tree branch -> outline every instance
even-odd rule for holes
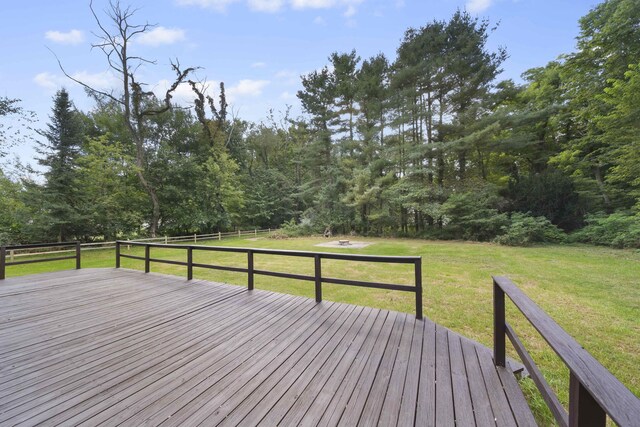
[[[47,48],[55,57],[60,69],[65,76],[71,80],[79,84],[91,92],[99,94],[106,97],[119,104],[123,104],[123,102],[115,97],[111,94],[94,88],[83,82],[75,78],[68,74],[62,65],[61,62],[55,53],[51,49],[47,47]]]

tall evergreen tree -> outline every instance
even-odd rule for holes
[[[39,133],[46,138],[46,142],[40,144],[39,152],[43,156],[37,162],[48,169],[44,174],[45,180],[43,191],[43,200],[48,221],[48,227],[53,236],[60,242],[79,237],[83,234],[82,225],[82,192],[77,177],[77,160],[82,146],[84,135],[83,124],[80,114],[75,108],[66,89],[60,89],[53,98],[54,104],[47,129]]]

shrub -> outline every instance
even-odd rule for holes
[[[584,228],[578,231],[572,235],[572,240],[580,242],[616,247],[617,248],[640,248],[640,213],[635,215],[619,212],[607,216],[603,214],[593,215],[588,216],[586,220],[587,224]]]
[[[534,217],[529,214],[517,213],[512,213],[510,220],[510,225],[501,227],[504,234],[502,234],[493,241],[504,245],[515,246],[526,246],[533,243],[556,242],[562,242],[565,238],[564,233],[556,226],[551,223],[546,217],[542,216]]]
[[[502,226],[508,223],[508,219],[506,214],[499,213],[495,207],[498,202],[497,196],[489,190],[483,190],[474,192],[456,193],[452,194],[442,206],[442,210],[444,226],[443,231],[451,238],[459,238],[467,240],[487,241],[493,239],[499,232]]]
[[[313,234],[314,230],[309,219],[303,218],[299,224],[293,219],[284,223],[279,231],[278,236],[273,238],[282,238],[291,237],[308,236]]]

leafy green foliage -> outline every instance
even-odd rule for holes
[[[311,222],[308,218],[303,218],[300,223],[296,223],[296,221],[292,219],[283,223],[281,229],[278,231],[284,236],[289,237],[293,237],[310,236],[316,233],[317,230],[315,230]]]
[[[578,50],[567,56],[561,71],[562,85],[570,120],[565,132],[569,136],[562,145],[562,149],[552,160],[554,165],[573,177],[581,193],[600,205],[594,207],[593,211],[604,210],[610,213],[617,209],[628,207],[623,184],[608,178],[612,166],[611,145],[617,142],[603,125],[602,118],[609,116],[618,101],[604,99],[603,95],[618,81],[623,79],[630,65],[636,64],[640,55],[640,3],[635,0],[608,0],[599,4],[580,20],[581,33],[578,37]]]
[[[23,202],[20,196],[23,189],[19,183],[14,182],[9,179],[0,171],[0,245],[17,243],[21,240],[22,236],[26,210]]]
[[[140,235],[143,231],[141,225],[144,221],[145,193],[138,187],[134,166],[135,162],[133,156],[127,152],[122,143],[114,139],[113,134],[107,133],[98,137],[88,139],[83,146],[84,155],[78,159],[78,178],[82,183],[86,201],[83,207],[88,221],[87,228],[91,230],[91,235],[97,238],[101,237],[106,241],[124,237]]]
[[[510,182],[507,190],[507,194],[511,204],[511,209],[518,212],[525,213],[529,212],[534,216],[542,216],[548,218],[552,223],[565,230],[570,231],[579,228],[582,224],[582,203],[574,188],[572,180],[558,171],[547,170],[541,173],[520,177],[519,180]]]
[[[635,199],[636,208],[640,210],[640,100],[638,96],[640,92],[640,64],[631,64],[623,79],[615,80],[601,97],[611,109],[608,115],[599,118],[604,138],[610,147],[609,156],[612,166],[607,177],[607,181]]]
[[[211,232],[239,227],[276,227],[290,220],[288,227],[321,234],[328,226],[334,233],[415,236],[480,240],[499,238],[510,245],[557,239],[555,227],[567,232],[581,228],[586,213],[640,210],[640,124],[638,97],[640,90],[640,3],[634,0],[606,0],[581,19],[577,50],[523,74],[524,84],[496,80],[507,52],[490,44],[492,25],[461,10],[446,20],[436,20],[406,31],[393,60],[381,54],[363,59],[354,50],[330,53],[325,67],[303,76],[298,97],[306,116],[292,119],[288,111],[276,119],[272,111],[261,124],[228,117],[223,84],[218,109],[196,82],[188,81],[196,96],[194,111],[170,108],[170,97],[160,100],[137,83],[114,95],[93,91],[96,107],[89,115],[74,112],[44,133],[57,141],[60,130],[77,128],[86,134],[79,141],[47,150],[45,186],[25,181],[4,195],[8,213],[24,208],[33,221],[13,222],[12,236],[36,241],[76,237],[87,239],[147,233],[177,234]],[[22,114],[17,101],[0,97],[0,116]],[[605,233],[595,241],[613,240],[617,246],[633,245],[615,234]],[[184,81],[193,69],[181,71],[175,63],[176,82]],[[136,102],[127,104],[125,93],[133,94]]]
[[[442,206],[444,229],[450,238],[471,240],[486,241],[493,239],[508,221],[507,214],[499,213],[496,207],[499,201],[497,197],[488,188],[483,191],[476,191],[452,194]]]
[[[571,238],[576,241],[619,248],[640,248],[640,214],[631,215],[619,212],[609,215],[589,215],[586,220],[587,224],[584,228],[573,234]]]
[[[525,214],[517,212],[511,215],[509,224],[501,227],[503,233],[496,237],[494,241],[501,244],[511,246],[527,246],[534,243],[556,243],[564,241],[565,235],[560,229],[543,216],[539,216],[535,217],[529,214]]]

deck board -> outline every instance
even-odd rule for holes
[[[84,269],[0,280],[0,425],[134,425],[138,426],[281,425],[325,426],[348,425],[459,425],[536,425],[514,376],[504,368],[494,367],[490,350],[426,319],[419,321],[409,314],[329,302],[316,303],[311,299],[202,281],[122,269]]]

